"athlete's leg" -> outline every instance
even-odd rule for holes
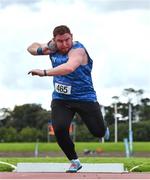
[[[99,138],[104,137],[106,129],[106,125],[103,118],[99,103],[97,102],[85,102],[87,103],[83,102],[83,103],[81,102],[80,106],[80,110],[78,111],[82,119],[85,123],[89,130],[94,136],[99,137]]]
[[[76,159],[78,158],[76,153],[75,150],[74,144],[71,139],[69,133],[69,129],[71,121],[72,120],[75,113],[73,112],[67,103],[64,102],[66,101],[57,100],[53,100],[51,105],[52,111],[52,123],[54,130],[56,138],[57,141],[59,145],[68,158],[69,160]]]

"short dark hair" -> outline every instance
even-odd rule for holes
[[[56,27],[55,27],[53,31],[53,37],[56,37],[56,35],[62,35],[66,33],[72,34],[71,33],[71,32],[69,28],[65,25],[61,25]]]

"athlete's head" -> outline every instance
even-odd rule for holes
[[[62,53],[67,53],[72,46],[73,42],[73,40],[72,35],[70,30],[67,26],[63,25],[62,25],[55,27],[53,31],[53,37],[57,47],[58,51],[60,51]]]

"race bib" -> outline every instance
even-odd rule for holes
[[[62,94],[67,94],[67,95],[71,94],[71,86],[66,85],[58,83],[55,83],[55,91]]]

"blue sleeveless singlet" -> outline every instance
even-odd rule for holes
[[[54,90],[52,95],[52,99],[72,100],[85,101],[97,101],[95,90],[94,91],[92,80],[91,73],[93,61],[92,60],[89,56],[85,48],[82,44],[77,41],[75,41],[71,49],[82,48],[84,48],[87,54],[88,58],[88,63],[85,65],[81,65],[73,72],[69,74],[65,75],[54,76],[53,78]],[[50,57],[52,64],[53,67],[56,67],[68,61],[68,54],[61,54],[57,52],[56,53],[50,54]]]

